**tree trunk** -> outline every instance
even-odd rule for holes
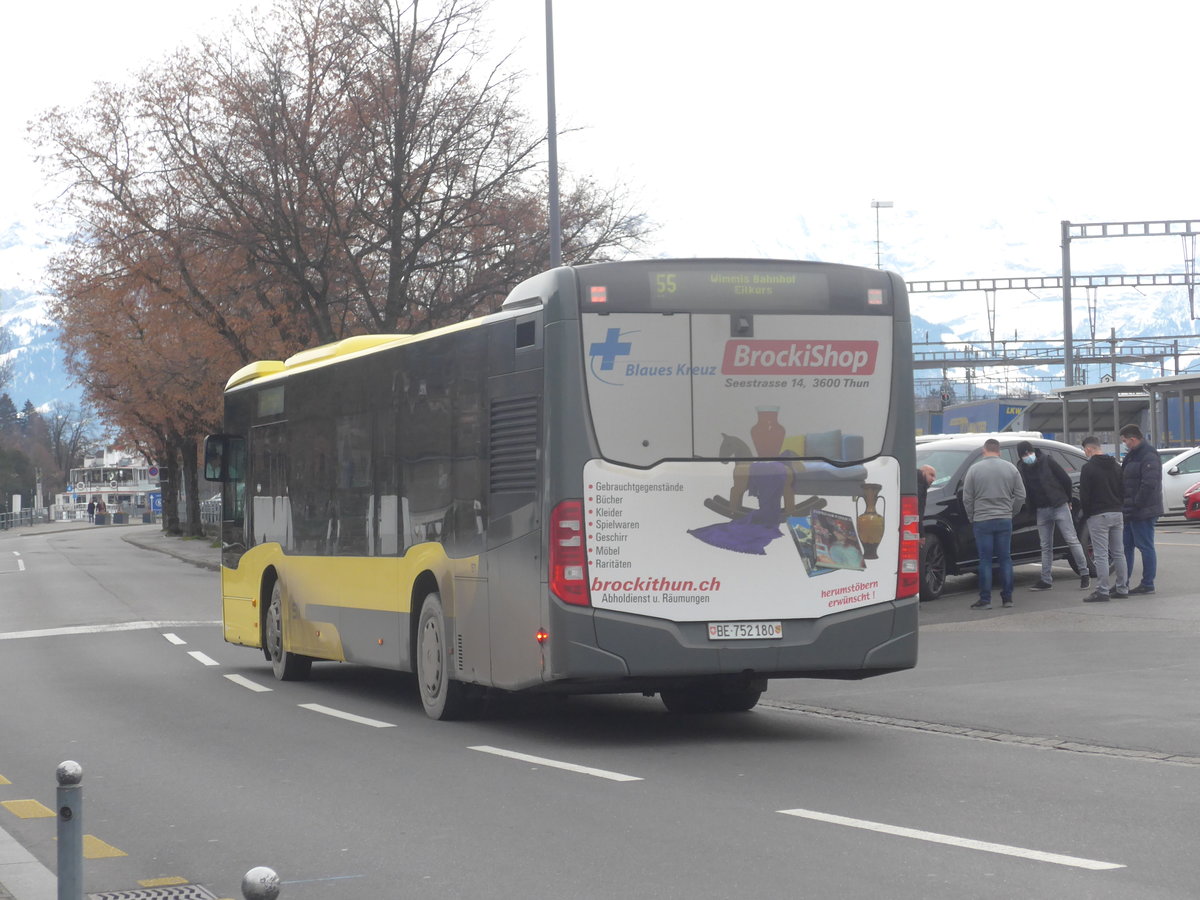
[[[196,537],[204,537],[204,532],[200,508],[200,492],[197,457],[197,441],[193,438],[181,440],[179,444],[179,454],[186,497],[186,535]]]
[[[183,533],[180,522],[179,507],[179,492],[180,476],[176,449],[172,442],[167,441],[162,445],[159,466],[160,473],[159,478],[162,497],[162,512],[163,530],[168,535],[179,536]]]

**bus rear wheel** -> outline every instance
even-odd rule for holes
[[[421,607],[418,622],[416,644],[416,674],[422,703],[428,716],[436,720],[449,720],[467,717],[472,706],[466,685],[452,678],[452,657],[444,613],[439,594],[435,592],[427,595]]]
[[[306,680],[311,672],[312,658],[287,651],[284,645],[283,604],[283,591],[281,582],[277,579],[273,586],[264,629],[264,648],[271,663],[275,677],[280,681]]]

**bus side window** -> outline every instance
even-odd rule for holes
[[[242,480],[245,463],[245,439],[236,435],[218,434],[206,436],[204,451],[204,476],[206,480],[225,483]]]

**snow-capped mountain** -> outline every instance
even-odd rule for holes
[[[5,388],[19,407],[28,399],[38,406],[79,403],[80,392],[63,369],[63,356],[54,324],[48,317],[44,270],[61,241],[61,235],[12,223],[0,235],[0,324],[14,339],[12,382]],[[1062,345],[1063,303],[1057,291],[1002,290],[994,293],[994,321],[989,321],[988,296],[982,291],[952,293],[910,293],[914,343],[918,352],[931,349],[920,344],[969,342],[983,348],[996,344],[1015,350],[1024,345]],[[1200,371],[1200,338],[1185,288],[1076,288],[1073,293],[1072,330],[1078,352],[1092,336],[1103,343],[1115,330],[1116,338],[1190,336],[1181,340],[1180,370]],[[1024,383],[1029,390],[1048,390],[1062,383],[1062,366],[1046,366],[1033,369],[992,369],[971,374],[983,393],[990,378],[998,384]],[[996,264],[998,270],[985,272],[988,277],[1052,275],[1057,272],[1034,272],[1027,260],[1000,267],[998,257],[989,263],[985,252],[983,265]],[[1118,380],[1130,380],[1160,374],[1156,366],[1144,364],[1118,366]],[[921,265],[894,265],[902,260],[885,255],[884,265],[930,277],[930,261],[922,257]],[[946,268],[935,274],[947,278],[981,277],[983,271],[945,264]],[[1114,267],[1109,259],[1103,269],[1128,271],[1164,268],[1158,261]],[[1076,267],[1076,274],[1100,274],[1100,270],[1086,260]],[[918,382],[942,377],[939,369],[917,371]],[[1084,368],[1082,380],[1097,380],[1109,368],[1094,364],[1094,377]],[[915,261],[918,247],[896,248],[896,254]],[[959,370],[946,373],[952,380],[963,377]],[[1175,371],[1172,359],[1166,373]]]
[[[57,329],[45,311],[49,298],[44,283],[45,268],[58,245],[56,236],[13,223],[0,233],[0,328],[8,333],[12,347],[3,358],[12,362],[11,380],[4,388],[19,409],[28,399],[39,409],[54,405],[78,405],[81,393],[65,371]]]

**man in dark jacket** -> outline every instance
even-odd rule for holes
[[[1024,483],[1029,503],[1036,513],[1041,551],[1041,579],[1030,589],[1040,591],[1052,589],[1052,571],[1055,525],[1067,543],[1080,576],[1080,589],[1086,589],[1090,583],[1088,564],[1085,553],[1075,531],[1070,505],[1072,486],[1070,478],[1058,463],[1025,440],[1016,445],[1020,463],[1018,467]]]
[[[1103,453],[1098,437],[1088,435],[1081,444],[1088,460],[1081,469],[1079,490],[1082,512],[1087,521],[1099,583],[1096,591],[1084,598],[1084,602],[1105,602],[1110,599],[1109,568],[1115,567],[1115,583],[1112,587],[1112,594],[1118,597],[1128,597],[1128,572],[1123,543],[1122,486],[1122,468],[1113,457]]]
[[[1156,449],[1144,439],[1144,435],[1138,426],[1131,424],[1121,428],[1120,435],[1127,452],[1122,462],[1124,533],[1124,548],[1128,571],[1132,576],[1135,547],[1141,553],[1142,567],[1141,583],[1129,590],[1131,594],[1154,594],[1157,562],[1154,544],[1154,530],[1157,519],[1163,513],[1161,459]]]

